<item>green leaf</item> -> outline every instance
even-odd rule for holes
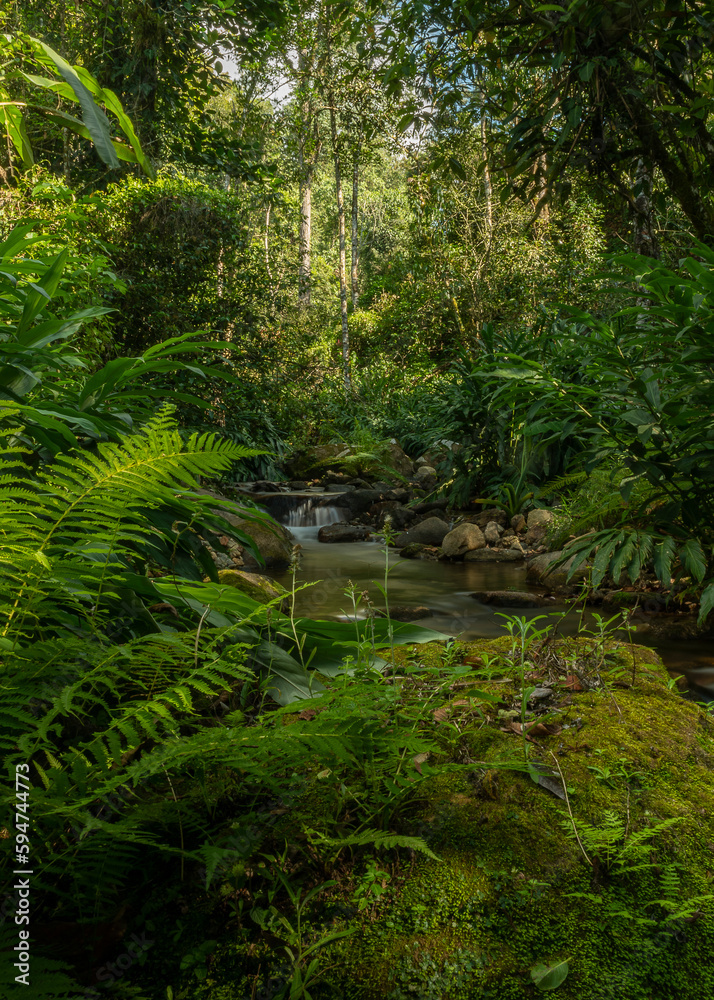
[[[55,66],[57,70],[73,90],[76,99],[82,108],[83,120],[89,132],[100,157],[110,168],[116,169],[121,165],[112,144],[109,122],[105,114],[97,104],[90,92],[81,80],[76,70],[63,58],[51,48],[43,42],[33,38],[35,44]]]
[[[667,536],[655,545],[654,549],[653,560],[655,572],[660,583],[667,588],[671,587],[672,570],[672,566],[677,550],[677,548],[673,538]]]
[[[565,980],[569,972],[568,960],[562,960],[552,965],[537,964],[531,971],[531,979],[538,989],[545,991],[557,989]]]
[[[701,582],[706,573],[707,565],[706,559],[700,543],[697,539],[689,538],[680,549],[679,556],[685,571],[697,582]]]
[[[711,612],[714,608],[714,582],[711,582],[702,593],[700,600],[700,605],[698,619],[698,625],[703,625]]]

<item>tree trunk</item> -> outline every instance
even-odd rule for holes
[[[300,206],[299,245],[299,281],[298,298],[300,307],[309,307],[311,303],[311,214],[312,172],[308,171],[301,179],[300,188]]]
[[[313,87],[316,69],[315,60],[315,48],[298,48],[296,98],[299,110],[298,131],[298,149],[300,208],[298,282],[298,300],[300,308],[308,308],[311,303],[311,235],[312,183],[321,149],[319,130],[319,116],[314,102]]]
[[[334,89],[332,85],[333,76],[332,72],[330,40],[330,28],[328,24],[328,46],[327,77],[329,84],[327,93],[330,112],[331,135],[334,163],[335,183],[338,214],[339,262],[338,266],[340,289],[341,335],[344,386],[346,395],[351,394],[350,356],[349,351],[348,301],[346,274],[346,239],[345,210],[341,171],[340,144],[338,136]]]
[[[634,236],[633,241],[635,253],[650,257],[656,260],[660,260],[660,248],[656,234],[651,196],[652,191],[651,174],[641,158],[636,167],[634,190]]]
[[[352,196],[351,213],[351,297],[353,309],[358,308],[359,294],[358,274],[359,264],[359,255],[358,206],[359,180],[359,162],[360,144],[358,143],[353,156]]]
[[[481,115],[481,138],[482,154],[484,161],[484,189],[487,229],[490,240],[493,229],[493,195],[491,178],[488,157],[488,149],[487,142],[485,117],[482,106]]]

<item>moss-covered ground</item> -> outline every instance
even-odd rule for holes
[[[319,948],[301,963],[291,961],[285,945],[298,952],[279,916],[296,926],[296,909],[275,877],[273,895],[222,886],[223,904],[206,917],[206,933],[217,940],[199,962],[201,979],[189,968],[174,988],[174,996],[194,1000],[232,1000],[280,995],[297,966],[306,974],[310,960],[318,959],[308,991],[314,999],[526,1000],[543,993],[531,974],[538,966],[567,968],[567,975],[553,992],[565,1000],[710,1000],[714,995],[714,730],[710,716],[678,694],[657,656],[648,648],[581,641],[531,643],[524,656],[508,657],[510,639],[461,644],[446,651],[441,644],[395,649],[392,676],[405,701],[423,706],[418,723],[438,749],[414,759],[415,788],[388,817],[387,831],[422,838],[435,857],[416,851],[343,848],[325,852],[304,832],[311,816],[316,827],[331,798],[318,782],[275,822],[275,839],[301,840],[312,867],[304,889],[330,881],[306,909],[302,949],[333,933],[351,932]],[[430,690],[447,659],[451,672],[437,699]],[[295,846],[281,857],[284,875],[297,870]],[[538,689],[524,708],[522,689]],[[518,731],[523,717],[530,731],[527,739]],[[215,931],[219,913],[225,929]]]

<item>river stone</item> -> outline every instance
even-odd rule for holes
[[[372,516],[376,518],[376,524],[378,528],[383,527],[387,516],[391,521],[391,526],[394,531],[401,531],[405,530],[407,526],[415,520],[413,512],[396,501],[382,501],[370,507],[368,513]]]
[[[540,526],[548,526],[553,520],[554,516],[552,511],[547,509],[537,508],[529,512],[527,520],[527,527],[530,529]]]
[[[499,542],[501,534],[503,530],[497,522],[491,521],[486,526],[483,533],[486,542],[490,545],[494,545]]]
[[[370,537],[370,529],[366,527],[337,522],[333,524],[322,526],[318,533],[318,541],[326,543],[333,543],[362,541]]]
[[[267,603],[273,599],[285,596],[287,592],[279,583],[257,574],[247,572],[234,569],[220,569],[217,574],[220,585],[231,586],[247,596],[260,603]]]
[[[509,523],[509,519],[506,512],[498,508],[488,508],[474,515],[469,515],[469,520],[483,529],[492,521],[505,528]]]
[[[568,573],[573,564],[575,557],[571,557],[567,562],[554,568],[553,563],[562,556],[562,550],[544,553],[530,560],[527,567],[527,581],[537,583],[543,583],[549,586],[566,586]],[[573,583],[586,579],[589,573],[589,567],[584,563],[575,573],[569,582]]]
[[[511,518],[511,522],[510,522],[512,530],[518,533],[522,532],[526,530],[527,524],[526,520],[523,514],[520,513]]]
[[[464,560],[470,562],[519,562],[523,561],[524,557],[523,553],[515,549],[501,549],[484,548],[465,553]]]
[[[414,481],[417,486],[422,489],[427,490],[433,489],[437,484],[437,474],[435,468],[425,465],[420,467],[414,475]]]
[[[408,545],[414,541],[425,545],[440,546],[449,531],[449,526],[438,517],[432,516],[423,521],[397,536],[395,540],[395,545],[400,548]]]
[[[464,522],[448,533],[444,538],[442,544],[442,551],[444,556],[450,558],[458,558],[463,556],[468,552],[485,547],[486,542],[483,534],[478,526]]]
[[[528,592],[507,590],[498,590],[496,591],[482,591],[474,592],[468,595],[483,604],[500,607],[513,607],[534,608],[543,606],[548,603],[539,595]]]
[[[413,542],[400,549],[399,556],[410,559],[417,559],[431,561],[435,561],[439,558],[440,550],[438,547],[428,546],[415,542]]]

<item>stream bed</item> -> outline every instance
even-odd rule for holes
[[[555,617],[568,609],[554,601],[552,607],[505,609],[482,604],[469,595],[477,591],[512,589],[541,593],[525,582],[525,563],[495,564],[415,560],[402,558],[396,548],[388,552],[388,589],[390,606],[427,607],[433,613],[428,617],[420,618],[416,624],[467,640],[503,635],[503,613],[531,618],[546,615]],[[384,600],[378,588],[385,576],[385,551],[381,540],[329,544],[317,541],[319,528],[338,519],[339,512],[330,506],[311,512],[316,523],[297,525],[295,515],[283,518],[301,548],[300,563],[296,576],[296,585],[312,584],[296,596],[296,614],[311,617],[346,618],[352,615],[352,602],[346,591],[352,584],[358,593],[366,591],[375,607],[384,608]],[[694,697],[714,702],[714,644],[711,639],[667,639],[654,634],[649,621],[645,619],[636,623],[633,641],[656,648],[671,674],[684,674]],[[561,621],[561,634],[575,634],[580,626],[580,613],[573,610]],[[292,583],[290,571],[270,573],[289,589]],[[582,620],[585,628],[594,627],[593,613],[587,612]],[[606,620],[614,615],[608,611],[602,615]]]

